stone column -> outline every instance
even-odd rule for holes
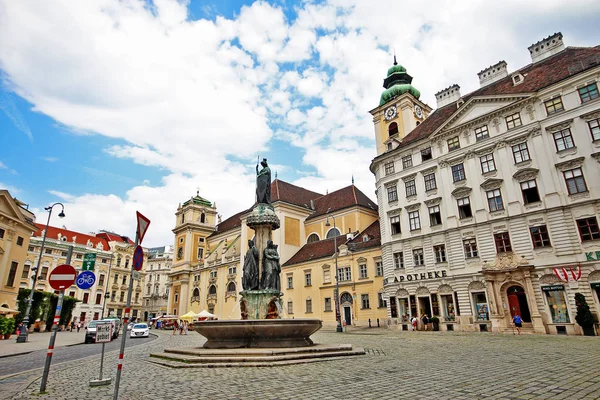
[[[534,332],[539,333],[547,333],[543,321],[542,316],[540,315],[535,296],[535,294],[531,279],[531,271],[524,271],[523,275],[525,284],[527,291],[527,299],[531,314]]]
[[[504,327],[503,316],[499,314],[498,304],[498,300],[500,297],[498,291],[498,286],[492,278],[487,278],[486,281],[488,285],[487,290],[487,294],[488,300],[490,304],[490,319],[492,327],[492,332],[498,333],[502,331]]]
[[[263,254],[269,240],[272,240],[272,231],[270,225],[259,225],[251,228],[255,231],[255,245],[258,250],[259,256],[258,272],[259,280],[262,279],[263,263]]]

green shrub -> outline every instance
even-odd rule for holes
[[[594,323],[594,319],[586,300],[584,295],[580,293],[575,293],[575,299],[577,310],[575,318],[578,324],[583,328],[587,328],[592,327]]]

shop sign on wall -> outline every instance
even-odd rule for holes
[[[403,275],[395,278],[394,281],[395,282],[414,281],[421,280],[438,279],[447,277],[447,271],[443,270],[441,271],[436,271],[424,273],[419,273]]]
[[[600,251],[597,251],[593,252],[585,252],[586,260],[587,261],[600,261]]]

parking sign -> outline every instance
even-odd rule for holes
[[[103,343],[110,342],[112,337],[112,323],[108,322],[109,323],[100,323],[96,325],[96,343]]]

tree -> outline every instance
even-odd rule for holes
[[[594,323],[594,319],[586,300],[584,295],[580,293],[575,293],[575,300],[577,311],[575,318],[577,322],[583,329],[584,335],[589,336],[594,336],[594,332],[593,327]]]

